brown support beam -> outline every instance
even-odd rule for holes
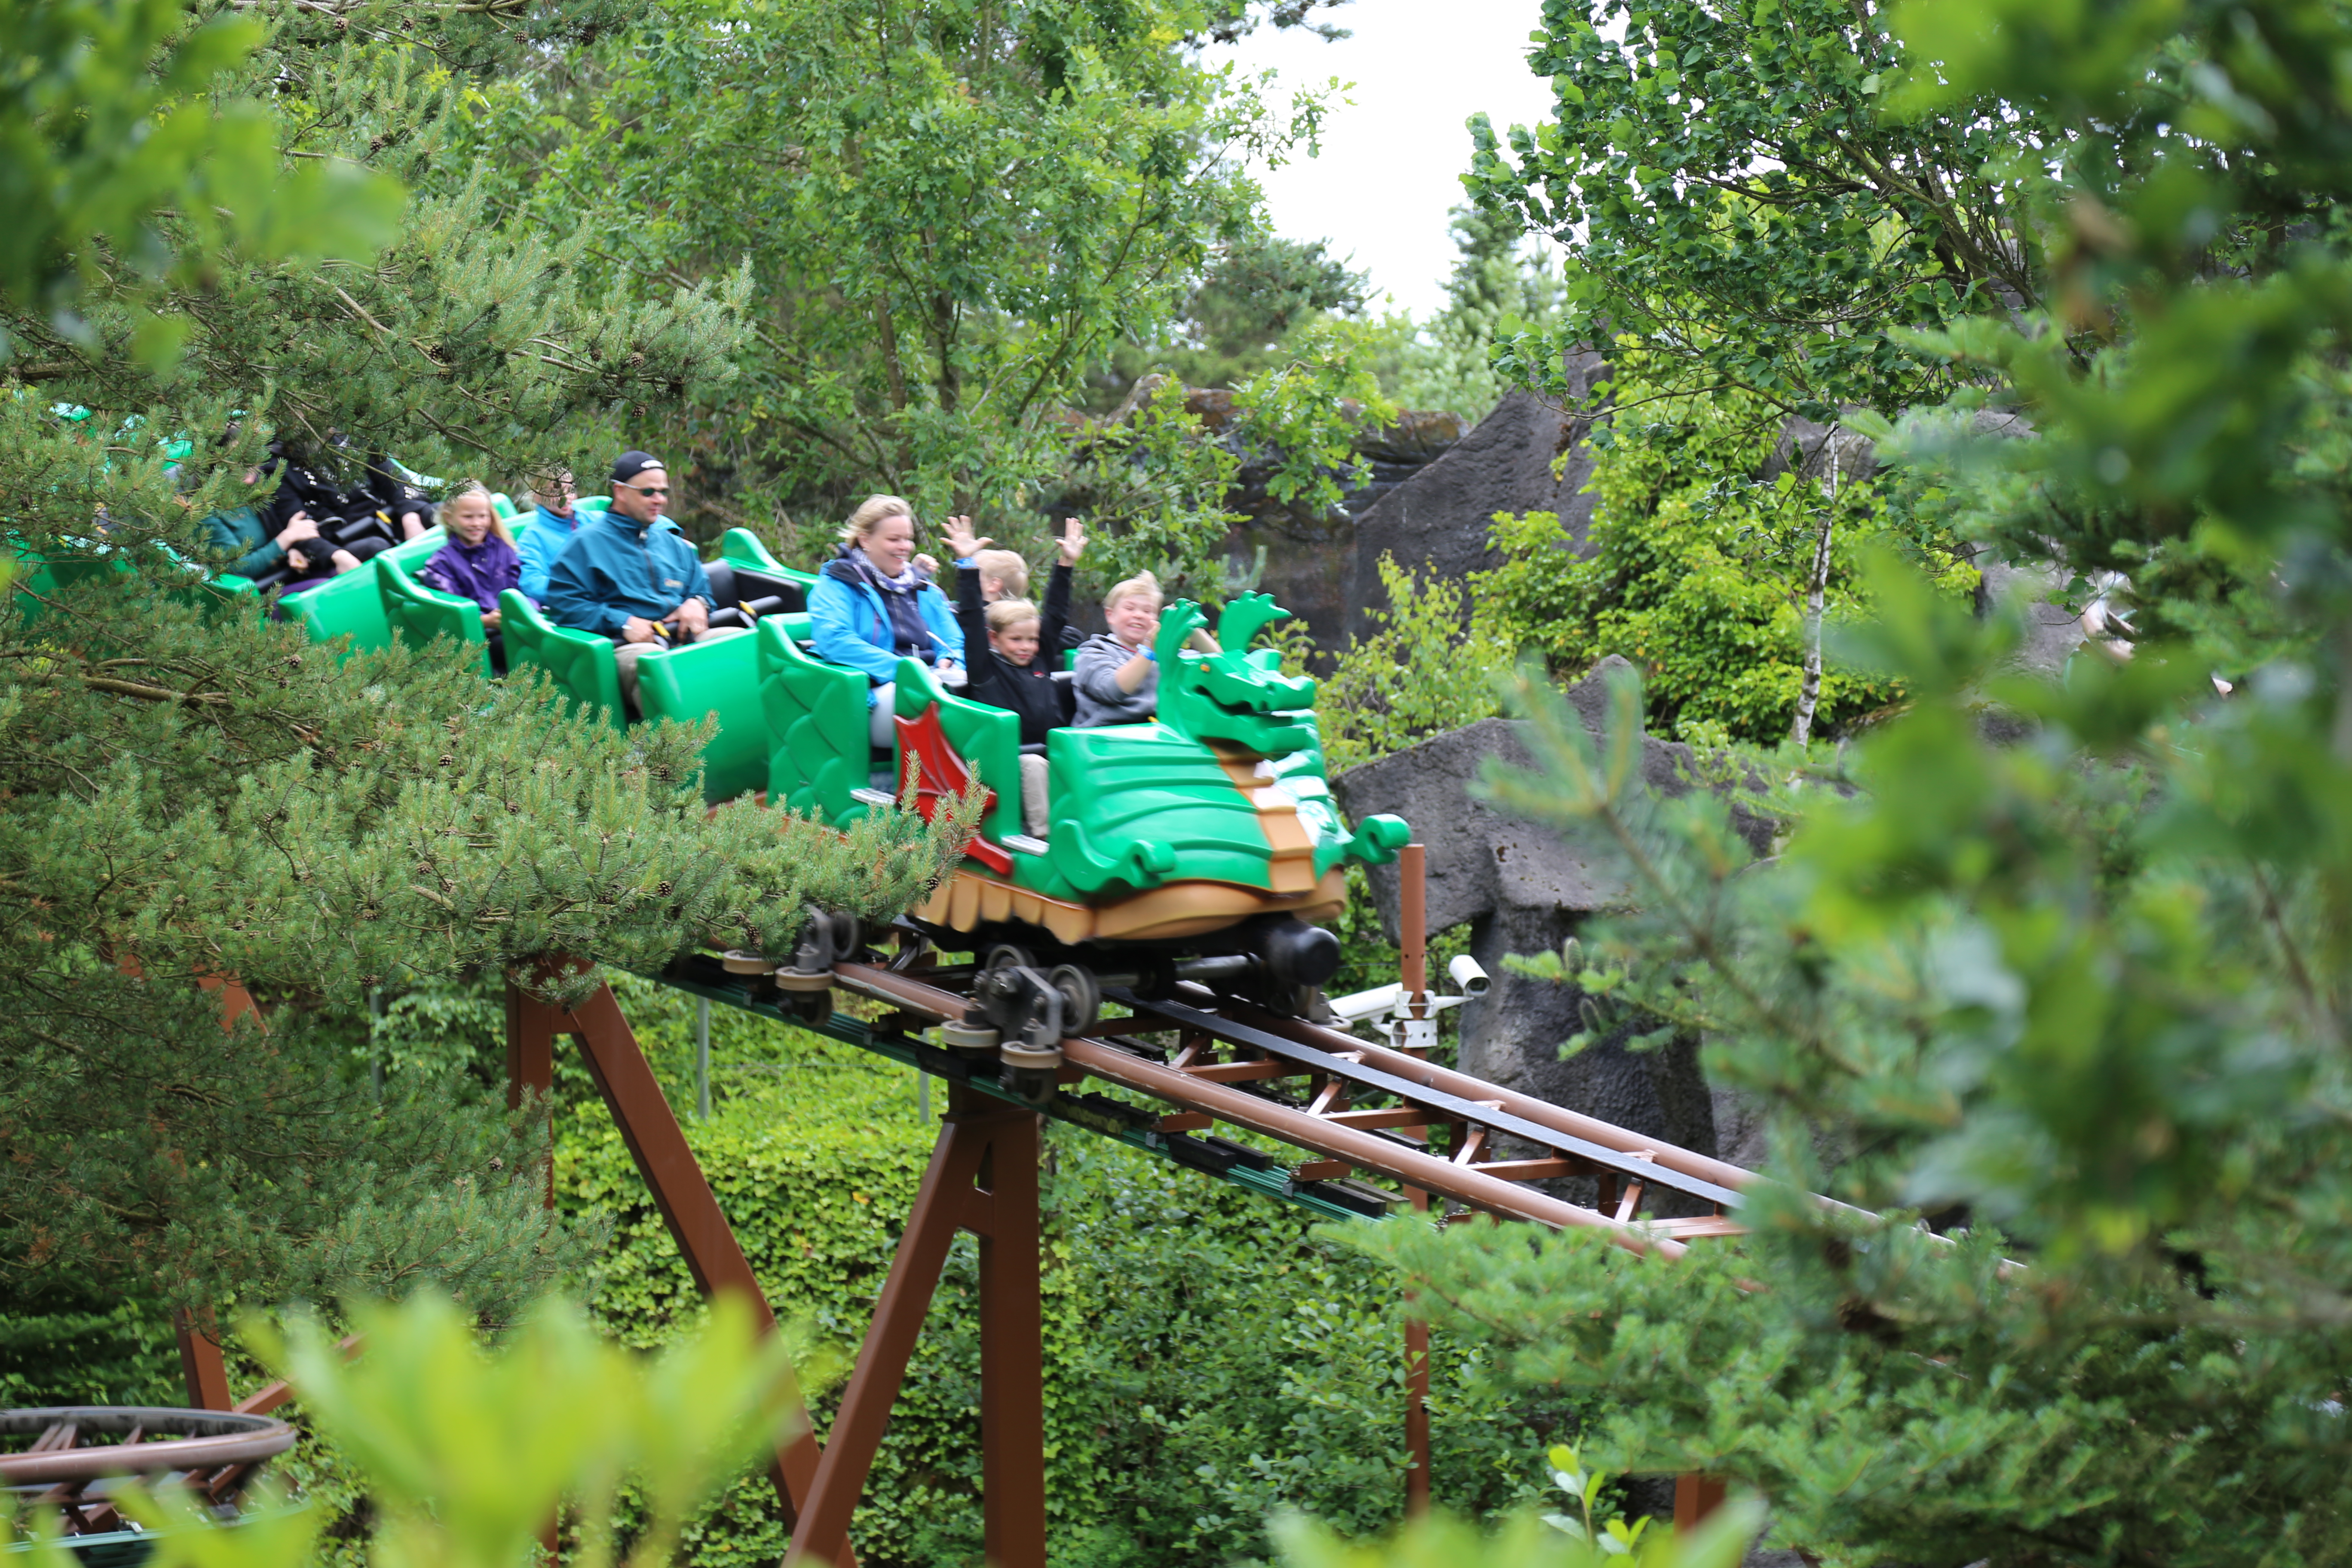
[[[266,1016],[257,1004],[239,982],[223,977],[205,977],[197,981],[201,989],[217,993],[222,1011],[221,1022],[225,1030],[233,1028],[239,1017],[249,1012],[264,1033],[268,1033]]]
[[[507,990],[507,1021],[506,1042],[507,1100],[509,1110],[520,1110],[530,1093],[538,1092],[548,1103],[549,1150],[546,1174],[545,1206],[551,1211],[555,1205],[553,1182],[552,1049],[558,1009],[538,1001],[510,982]]]
[[[1724,1481],[1696,1472],[1682,1474],[1676,1478],[1675,1499],[1675,1525],[1678,1532],[1690,1530],[1721,1507],[1726,1498],[1727,1487]]]
[[[1039,1196],[1039,1131],[1037,1115],[1024,1110],[999,1107],[973,1118],[988,1127],[989,1152],[982,1181],[989,1191],[989,1225],[979,1242],[982,1377],[982,1429],[986,1560],[997,1568],[1044,1568],[1046,1563]]]
[[[847,1532],[957,1228],[971,1228],[982,1237],[982,1438],[986,1557],[994,1568],[1045,1568],[1041,1312],[1038,1287],[1037,1121],[1031,1111],[991,1106],[958,1085],[818,1468],[815,1483],[786,1554],[786,1564],[824,1559]]]
[[[510,983],[507,994],[506,1067],[508,1108],[519,1110],[530,1090],[552,1096],[552,1043],[558,1022],[566,1016]]]
[[[229,1411],[235,1403],[230,1393],[216,1320],[209,1308],[197,1312],[182,1307],[174,1310],[174,1323],[187,1397],[191,1408],[219,1411]]]
[[[1431,1504],[1431,1432],[1427,1404],[1430,1378],[1429,1323],[1412,1310],[1417,1294],[1408,1289],[1405,1296],[1408,1315],[1404,1325],[1406,1375],[1407,1515],[1416,1517],[1428,1513]],[[1430,1195],[1423,1190],[1407,1187],[1406,1194],[1416,1215],[1425,1219]]]
[[[1410,1017],[1419,1020],[1427,1017],[1427,957],[1425,915],[1425,846],[1414,841],[1400,848],[1397,862],[1400,882],[1400,942],[1401,979]]]
[[[524,1088],[551,1086],[551,1049],[555,1034],[577,1037],[589,1069],[698,1288],[708,1295],[730,1292],[747,1300],[763,1334],[775,1331],[773,1312],[626,1020],[608,988],[603,987],[568,1014],[510,985],[508,997],[509,1104],[518,1106]],[[795,1435],[780,1447],[771,1471],[788,1525],[799,1520],[819,1470],[819,1449],[806,1410],[798,1408]],[[824,1560],[851,1568],[856,1560],[845,1536]]]
[[[951,1111],[934,1149],[819,1464],[814,1482],[785,1556],[786,1565],[830,1558],[835,1543],[845,1540],[850,1519],[878,1447],[953,1237],[964,1216],[985,1144],[969,1134]]]

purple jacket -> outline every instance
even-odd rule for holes
[[[516,549],[494,532],[486,535],[479,545],[469,547],[453,537],[432,556],[416,575],[426,586],[474,600],[486,613],[497,610],[499,593],[519,584],[522,561]]]

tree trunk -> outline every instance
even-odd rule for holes
[[[1790,737],[1800,744],[1809,742],[1820,690],[1822,660],[1822,628],[1832,552],[1839,470],[1834,426],[1825,437],[1831,458],[1829,504],[1822,515],[1808,585],[1806,621],[1806,654],[1798,707]]]

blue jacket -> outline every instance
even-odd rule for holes
[[[524,526],[519,543],[521,559],[520,592],[535,602],[544,601],[552,567],[588,518],[602,514],[576,510],[571,517],[560,517],[541,506],[537,508]]]
[[[692,546],[671,526],[660,521],[647,528],[617,512],[588,513],[551,572],[543,607],[555,624],[618,638],[628,616],[658,621],[691,596],[714,604],[707,575]]]
[[[814,652],[822,659],[860,669],[877,685],[896,680],[898,656],[895,651],[889,616],[879,593],[863,583],[845,583],[829,574],[821,574],[807,598]],[[933,639],[938,658],[963,662],[963,642],[947,597],[935,584],[926,584],[916,596],[919,613]]]

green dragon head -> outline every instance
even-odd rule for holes
[[[1199,605],[1181,600],[1163,609],[1154,647],[1160,669],[1157,720],[1162,728],[1200,742],[1221,742],[1268,757],[1284,756],[1318,744],[1311,710],[1317,689],[1312,678],[1281,676],[1272,649],[1253,656],[1248,645],[1266,625],[1290,616],[1266,595],[1252,593],[1226,605],[1216,626],[1220,652],[1204,655],[1189,650],[1184,645],[1208,624]]]

